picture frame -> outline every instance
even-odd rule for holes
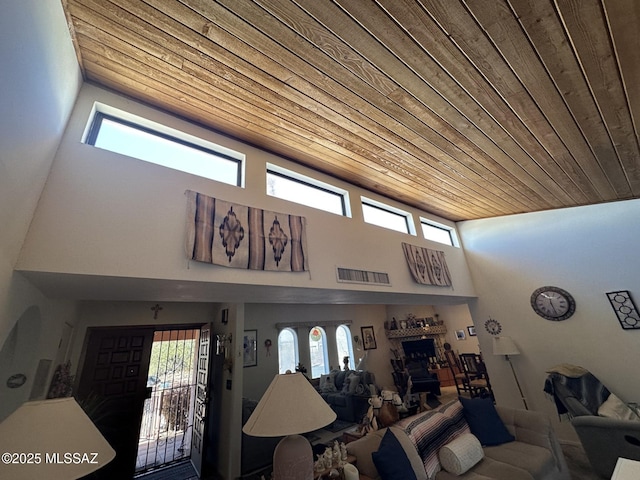
[[[467,329],[469,336],[477,336],[476,329],[475,331],[475,326],[467,326]]]
[[[243,337],[243,367],[257,366],[257,330],[245,330]]]
[[[229,313],[229,309],[226,308],[222,310],[221,321],[223,325],[227,325],[228,323]]]
[[[623,330],[640,329],[640,315],[633,300],[629,291],[614,291],[606,294],[617,317]]]
[[[366,326],[361,328],[361,332],[364,350],[376,349],[377,345],[373,326]]]
[[[455,331],[456,339],[459,340],[464,340],[466,339],[466,335],[464,331],[465,330],[457,330]]]

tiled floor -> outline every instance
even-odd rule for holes
[[[188,460],[171,465],[136,477],[136,480],[183,480],[198,479],[197,474],[190,461]]]
[[[190,440],[183,445],[182,444],[184,436],[182,432],[178,432],[175,437],[154,439],[139,443],[136,465],[136,469],[147,468],[173,462],[182,458],[189,458],[191,449]]]

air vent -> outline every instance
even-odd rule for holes
[[[368,271],[337,267],[337,278],[338,282],[349,283],[371,284],[382,285],[390,285],[389,275],[385,273]]]

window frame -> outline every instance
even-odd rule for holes
[[[416,231],[413,216],[410,212],[397,208],[385,203],[374,200],[365,196],[361,196],[361,201],[363,217],[363,221],[368,224],[378,226],[393,231],[416,236]],[[365,218],[365,214],[364,207],[365,205],[372,208],[377,209],[390,214],[395,215],[404,219],[406,228],[406,231],[402,231],[385,225],[369,222]]]
[[[237,173],[235,183],[231,183],[185,171],[174,167],[170,167],[148,160],[125,154],[124,155],[161,166],[227,184],[239,187],[243,187],[245,155],[240,153],[179,131],[123,112],[120,116],[117,111],[111,112],[103,111],[107,109],[94,107],[83,142],[89,145],[95,146],[102,124],[105,119],[121,125],[204,153],[236,164]]]
[[[351,331],[349,326],[345,324],[340,324],[335,329],[335,339],[334,339],[338,356],[338,365],[341,366],[343,365],[343,359],[340,355],[338,344],[338,331],[342,329],[345,331],[347,343],[347,350],[349,358],[349,370],[355,370],[355,363],[356,361],[354,357],[353,341]]]
[[[320,378],[324,374],[330,373],[330,364],[328,356],[328,336],[325,328],[317,325],[310,328],[308,333],[310,366],[309,371],[312,379]],[[313,341],[311,338],[311,333],[315,328],[319,329],[321,333],[322,345],[322,351],[324,366],[323,370],[318,376],[314,376],[313,369],[313,360],[311,352],[311,342]]]
[[[436,242],[458,248],[460,247],[456,229],[453,227],[449,226],[421,217],[420,218],[420,223],[423,237],[430,241]],[[424,230],[425,226],[442,230],[448,233],[450,241],[450,243],[441,242],[438,240],[427,237]]]
[[[300,362],[299,351],[299,343],[297,331],[293,328],[289,327],[284,327],[278,334],[277,344],[278,348],[278,370],[280,374],[286,373],[286,368],[284,373],[282,372],[281,361],[281,356],[280,337],[284,331],[290,332],[293,337],[294,359],[294,364],[292,372],[293,374],[295,371],[295,369]]]
[[[349,192],[346,190],[316,179],[293,171],[277,165],[267,162],[266,167],[266,179],[267,195],[284,200],[344,217],[351,218],[351,213],[349,197]],[[268,190],[268,185],[269,175],[273,175],[310,188],[326,193],[334,195],[340,199],[342,214],[333,211],[310,205],[286,198],[283,198],[276,195],[272,195]]]

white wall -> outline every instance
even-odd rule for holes
[[[384,292],[441,295],[464,298],[475,294],[462,250],[367,224],[362,221],[359,194],[377,198],[372,194],[294,165],[283,159],[148,108],[91,85],[84,85],[68,128],[62,142],[26,240],[18,265],[19,270],[154,279],[312,288],[348,290],[379,290]],[[219,198],[276,211],[304,215],[308,221],[307,236],[311,272],[294,274],[248,271],[186,261],[184,249],[186,200],[184,193],[188,188]],[[242,152],[246,154],[246,189],[234,187],[176,171],[89,146],[80,142],[93,105],[96,100]],[[266,195],[266,162],[289,167],[352,191],[353,218],[344,218]],[[401,247],[402,241],[444,250],[454,283],[452,288],[421,286],[415,283],[410,276]],[[384,287],[336,284],[335,265],[390,273],[393,286]],[[427,213],[412,209],[415,220],[420,216],[431,218]],[[452,224],[439,218],[433,218],[443,223]]]
[[[470,305],[482,352],[492,352],[491,336],[484,330],[484,322],[491,317],[499,321],[503,328],[502,335],[512,336],[522,353],[512,359],[531,409],[547,412],[553,418],[557,417],[553,405],[542,392],[547,369],[562,362],[584,366],[625,401],[637,401],[640,397],[637,367],[640,361],[640,330],[623,331],[605,293],[618,290],[628,290],[640,306],[640,257],[636,252],[640,233],[640,200],[621,202],[459,223],[459,230],[479,298]],[[566,321],[551,322],[537,315],[530,306],[530,296],[535,289],[546,285],[561,287],[573,295],[577,303],[576,313]],[[504,358],[485,354],[498,402],[522,407],[512,375]],[[561,436],[575,440],[574,433],[567,421],[560,425]]]
[[[478,337],[469,335],[468,326],[474,326],[470,311],[466,303],[461,305],[441,305],[437,307],[437,311],[447,327],[446,341],[451,344],[453,351],[459,354],[464,353],[480,353]],[[461,329],[465,335],[465,339],[458,339],[455,332]],[[484,356],[491,352],[482,352]],[[477,333],[478,327],[475,328]]]
[[[38,361],[42,358],[54,360],[64,320],[73,321],[73,305],[68,302],[48,300],[21,275],[13,272],[26,233],[39,198],[81,82],[81,78],[60,2],[56,0],[14,0],[3,2],[0,18],[0,60],[3,66],[0,76],[0,242],[0,371],[0,421],[29,397]],[[8,390],[5,382],[7,374],[25,374],[28,380],[23,387]],[[26,332],[29,342],[22,342],[26,324],[35,327]],[[6,341],[10,336],[16,340],[16,344],[6,345]],[[23,328],[17,325],[19,319],[24,319]],[[18,342],[21,346],[18,352],[14,350]]]

